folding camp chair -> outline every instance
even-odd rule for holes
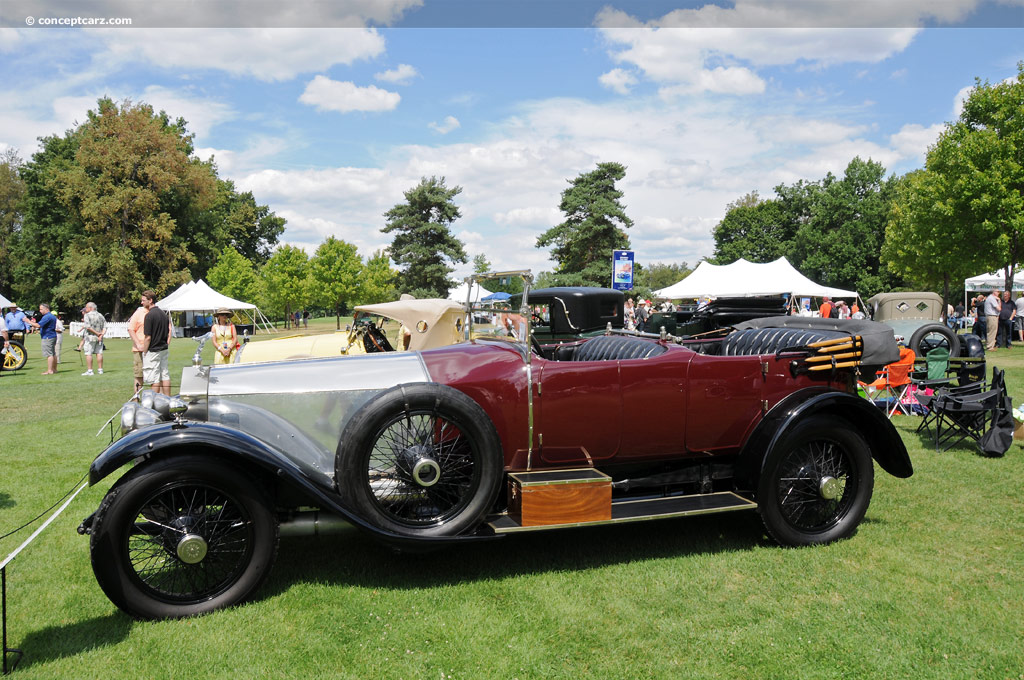
[[[911,375],[916,354],[910,348],[900,347],[900,359],[882,368],[875,381],[861,385],[873,400],[880,401],[884,404],[887,416],[890,419],[898,411],[906,415],[910,413],[909,407],[905,402],[912,384]]]
[[[1005,388],[1004,371],[994,368],[989,390],[967,393],[955,389],[941,390],[932,402],[932,409],[935,414],[935,439],[936,451],[947,450],[968,439],[980,446],[986,455],[1003,455],[1012,441],[1013,422],[1011,413],[1012,403]]]

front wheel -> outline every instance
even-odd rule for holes
[[[402,385],[382,393],[363,406],[352,418],[342,434],[336,457],[336,485],[344,500],[361,516],[374,525],[397,534],[418,537],[455,535],[476,526],[494,503],[501,478],[502,462],[500,440],[488,416],[475,401],[460,391],[444,385],[427,383]]]
[[[14,340],[10,340],[7,347],[7,351],[3,355],[3,361],[0,370],[7,371],[16,371],[23,367],[27,361],[27,353],[22,342]]]
[[[864,440],[845,420],[813,416],[797,424],[769,454],[759,483],[757,499],[762,519],[770,535],[783,545],[798,546],[826,543],[848,537],[856,528],[866,513],[873,490],[873,465],[868,447]]]
[[[205,456],[183,455],[161,459],[136,467],[111,489],[96,514],[90,544],[92,566],[100,586],[114,604],[132,616],[145,619],[179,618],[201,614],[245,601],[269,574],[277,549],[277,523],[269,506],[251,479],[223,463]]]

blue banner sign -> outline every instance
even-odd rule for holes
[[[613,253],[613,267],[612,288],[616,290],[629,290],[633,289],[634,252],[625,250],[615,250]]]

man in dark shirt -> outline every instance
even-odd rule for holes
[[[56,330],[56,317],[51,313],[49,305],[45,303],[40,303],[39,310],[41,317],[37,322],[31,319],[26,318],[26,323],[40,331],[42,353],[47,363],[47,370],[42,373],[45,375],[56,374],[56,360],[55,347],[57,335]]]
[[[171,332],[170,320],[166,312],[155,305],[155,292],[148,290],[141,294],[140,303],[147,311],[143,324],[143,368],[144,380],[152,385],[153,391],[170,396],[170,375],[168,365],[169,344]]]

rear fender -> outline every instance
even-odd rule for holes
[[[183,424],[167,423],[148,427],[128,434],[103,451],[91,464],[89,472],[89,484],[94,485],[125,465],[146,456],[173,455],[178,451],[204,449],[238,466],[240,470],[256,470],[290,484],[307,497],[309,504],[338,515],[356,527],[370,534],[379,541],[393,548],[413,552],[466,541],[501,537],[493,534],[468,534],[453,536],[414,538],[388,532],[368,523],[345,506],[335,491],[332,478],[310,466],[302,466],[261,441],[240,431],[205,422],[191,422]]]
[[[789,395],[770,410],[757,426],[743,447],[736,464],[736,486],[741,491],[755,491],[767,456],[792,428],[809,415],[825,415],[838,421],[845,421],[865,439],[873,457],[882,469],[894,476],[904,478],[912,476],[913,470],[907,450],[898,432],[880,410],[865,399],[847,393],[820,389],[806,389]]]

